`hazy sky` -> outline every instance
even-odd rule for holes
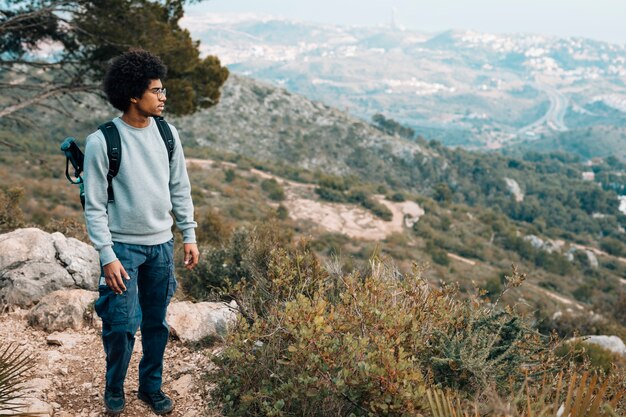
[[[356,25],[373,25],[390,23],[392,19],[392,10],[396,9],[396,22],[408,28],[427,31],[438,31],[450,29],[468,29],[497,33],[522,32],[564,36],[578,36],[618,43],[626,45],[626,0],[349,0],[209,0],[187,8],[188,13],[199,12],[254,12],[307,21]]]

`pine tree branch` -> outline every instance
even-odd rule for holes
[[[74,86],[68,85],[70,86],[62,86],[56,87],[21,102],[0,109],[0,119],[20,110],[27,107],[38,103],[49,98],[60,94],[74,92],[92,92],[98,89],[98,87],[94,85],[82,85]]]

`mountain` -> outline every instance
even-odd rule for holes
[[[413,128],[421,135],[451,145],[496,148],[545,136],[602,125],[626,127],[626,47],[579,38],[564,39],[526,34],[497,35],[463,31],[454,31],[432,34],[389,27],[347,27],[298,22],[251,15],[243,16],[197,15],[184,18],[183,22],[200,42],[203,53],[217,55],[233,72],[264,80],[310,98],[347,111],[366,120],[378,112]]]

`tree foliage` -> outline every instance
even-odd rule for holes
[[[141,48],[159,55],[168,68],[167,86],[169,93],[168,110],[175,114],[189,114],[216,104],[220,97],[220,88],[228,77],[228,70],[221,66],[219,59],[213,55],[201,59],[197,41],[193,41],[188,31],[178,26],[183,14],[184,0],[168,0],[164,2],[144,0],[113,0],[109,1],[85,0],[5,0],[0,3],[0,46],[3,52],[0,62],[4,75],[0,76],[0,89],[4,97],[0,103],[0,117],[20,117],[15,113],[32,106],[50,106],[51,102],[65,96],[77,100],[76,93],[100,93],[100,81],[110,59],[132,48]]]

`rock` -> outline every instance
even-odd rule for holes
[[[596,268],[598,268],[599,264],[596,254],[589,250],[585,250],[590,266],[595,269]]]
[[[50,389],[51,383],[50,379],[40,378],[32,378],[24,386],[23,390],[28,393],[41,393]]]
[[[96,289],[100,270],[98,254],[91,246],[72,238],[66,238],[59,232],[51,234],[35,228],[27,228],[0,235],[0,309],[19,307],[29,307],[35,304],[47,294],[56,290],[71,288]]]
[[[514,195],[516,202],[523,202],[524,198],[524,195],[517,181],[513,179],[504,177],[504,180],[507,186],[508,191],[512,194]]]
[[[224,303],[208,302],[197,303],[185,302],[177,302],[172,304],[168,307],[167,320],[172,334],[183,342],[197,342],[209,338],[215,337],[222,338],[227,334],[229,326],[235,323],[237,317],[236,310],[236,305],[233,301],[230,306]]]
[[[544,240],[535,235],[526,235],[523,239],[528,242],[536,249],[546,251],[547,253],[560,252],[565,242],[561,240],[554,240],[548,239]]]
[[[31,416],[46,417],[52,417],[54,414],[54,408],[49,404],[40,400],[36,399],[29,399],[30,404],[25,407],[23,411],[23,415]]]
[[[594,344],[599,346],[614,353],[626,356],[626,346],[622,340],[617,336],[596,335],[592,336],[585,336],[577,338],[571,339],[572,340],[582,341],[588,343]]]
[[[40,302],[36,306],[32,308],[28,316],[28,321],[31,326],[42,329],[49,332],[66,330],[70,328],[76,330],[83,328],[85,324],[85,317],[91,304],[97,299],[99,293],[80,289],[74,289],[72,290],[63,290],[55,291],[43,297]]]
[[[47,344],[50,345],[57,346],[61,346],[64,344],[59,339],[53,336],[48,336],[46,339]]]
[[[575,258],[575,253],[581,251],[585,253],[588,262],[590,267],[594,268],[598,268],[599,264],[597,257],[593,251],[574,247],[572,247],[566,252],[565,256],[568,261],[573,262]]]
[[[193,377],[189,374],[188,374],[181,377],[172,383],[171,384],[171,389],[176,392],[180,396],[187,396],[194,388]]]
[[[531,244],[532,247],[536,249],[543,249],[544,245],[544,241],[540,238],[534,235],[528,235],[523,238],[523,239]]]

